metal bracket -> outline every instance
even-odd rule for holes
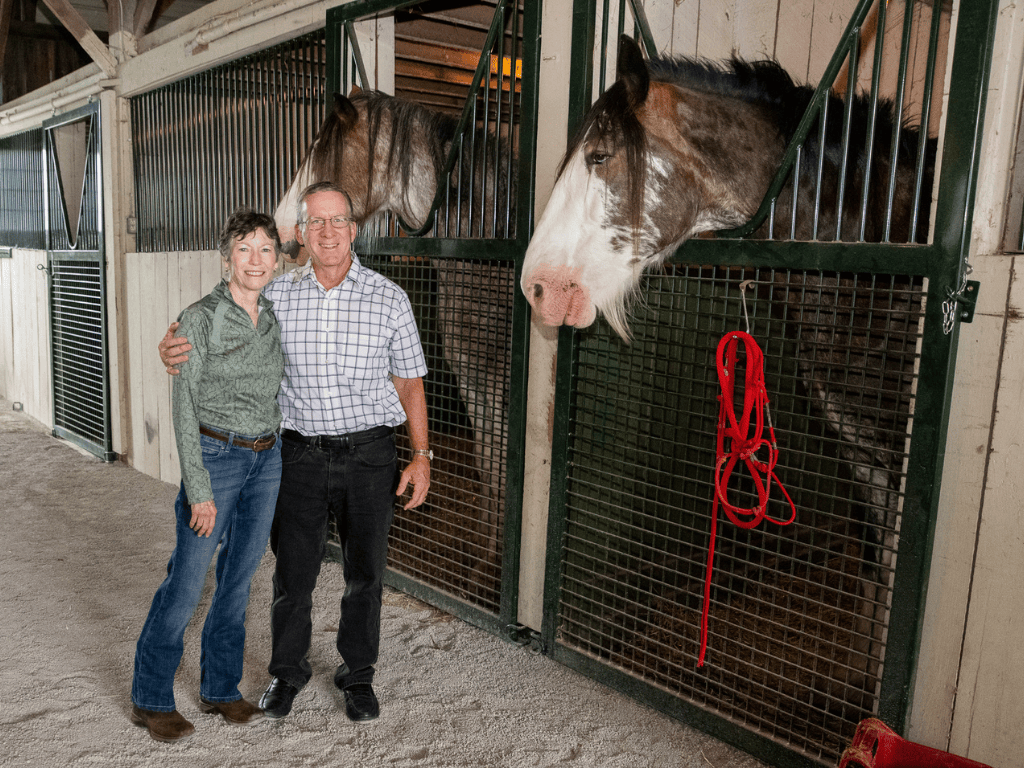
[[[963,291],[958,297],[959,308],[958,317],[962,323],[972,323],[980,290],[980,281],[967,281]]]
[[[546,655],[547,649],[540,633],[530,628],[520,624],[511,624],[506,627],[509,639],[522,647],[527,648],[532,653]]]

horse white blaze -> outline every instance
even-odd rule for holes
[[[587,327],[595,321],[597,311],[601,311],[619,334],[626,332],[624,322],[615,322],[621,318],[626,286],[632,283],[631,253],[616,247],[616,243],[632,244],[629,228],[607,226],[606,207],[617,204],[607,186],[597,175],[588,172],[580,152],[569,161],[554,188],[529,245],[524,263],[521,287],[538,317],[547,325],[568,324],[577,327]]]
[[[274,217],[282,245],[282,250],[290,261],[294,261],[298,258],[301,248],[296,238],[295,231],[297,223],[298,207],[298,199],[302,191],[314,181],[306,164],[302,164],[292,183],[276,209]]]

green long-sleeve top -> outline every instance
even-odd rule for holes
[[[221,431],[256,436],[279,429],[282,415],[276,399],[281,385],[284,367],[279,324],[272,310],[273,302],[260,295],[258,322],[254,325],[248,313],[233,300],[225,280],[209,294],[180,313],[178,335],[186,337],[192,346],[188,361],[179,365],[180,375],[174,378],[172,398],[173,420],[183,483],[190,505],[213,499],[209,474],[203,465],[199,437],[200,423]]]

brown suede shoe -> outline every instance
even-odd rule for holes
[[[165,742],[176,742],[191,736],[194,732],[194,726],[177,711],[167,712],[158,712],[141,709],[133,705],[130,717],[132,723],[138,726],[148,728],[149,734],[154,740]]]
[[[231,702],[210,702],[200,696],[200,710],[206,714],[220,713],[229,724],[236,725],[250,725],[264,718],[263,710],[242,698]]]

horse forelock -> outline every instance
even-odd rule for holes
[[[368,143],[371,148],[377,148],[382,137],[381,128],[387,123],[386,172],[389,176],[396,173],[400,176],[405,204],[409,204],[408,194],[416,161],[422,150],[417,144],[423,142],[429,155],[434,172],[435,182],[442,171],[447,150],[456,131],[457,121],[449,115],[429,109],[417,103],[396,98],[377,91],[364,91],[352,100],[364,102],[367,116]],[[375,152],[371,152],[371,176]]]
[[[561,177],[569,161],[577,152],[581,152],[588,141],[607,140],[623,153],[626,177],[625,182],[625,216],[633,231],[634,245],[638,244],[643,222],[647,143],[645,131],[637,113],[638,104],[633,103],[625,86],[621,81],[614,84],[602,94],[585,116],[579,128],[570,142],[566,153],[558,168],[556,178]]]

